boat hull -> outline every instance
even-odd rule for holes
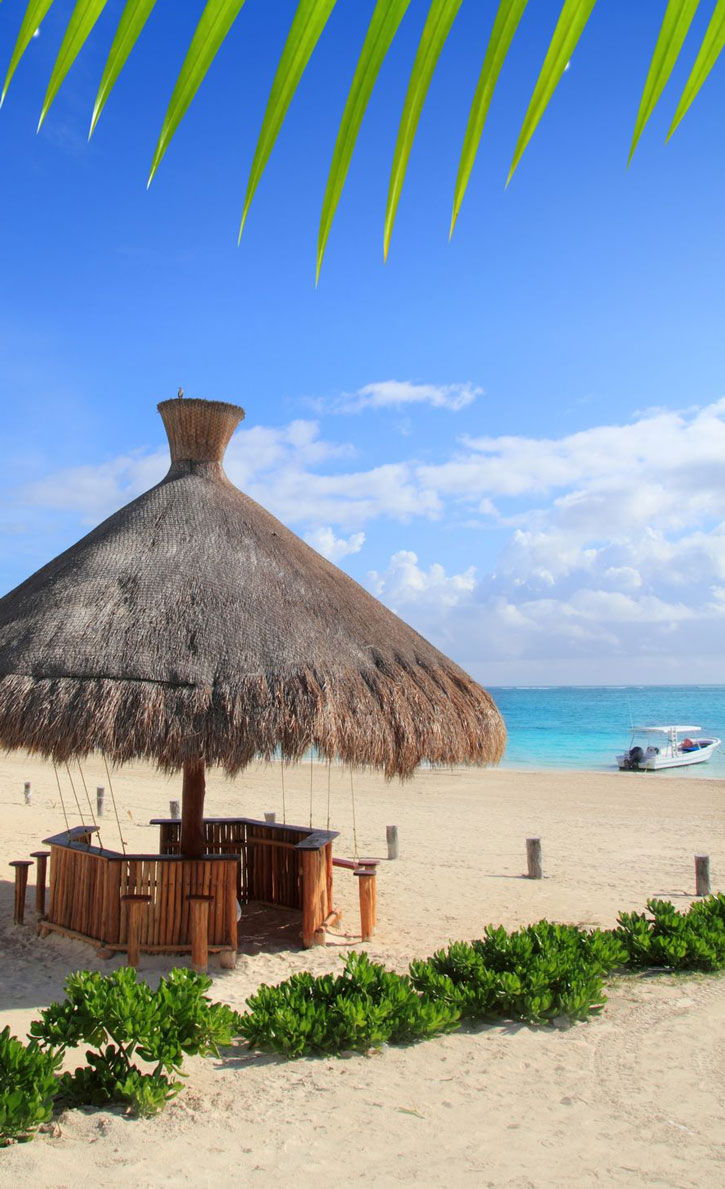
[[[628,753],[616,756],[617,764],[620,770],[641,771],[653,771],[686,766],[707,762],[720,743],[720,739],[714,741],[706,747],[675,754],[660,753],[646,756],[637,763],[633,763]]]

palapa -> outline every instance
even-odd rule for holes
[[[230,483],[222,467],[223,452],[245,412],[231,403],[176,398],[158,405],[169,439],[172,463],[164,480],[111,517],[0,600],[0,746],[28,749],[58,762],[99,751],[116,764],[142,757],[169,771],[185,767],[185,794],[203,793],[203,764],[220,765],[232,775],[258,756],[295,760],[313,746],[322,757],[383,769],[387,776],[408,777],[418,764],[490,763],[500,759],[506,738],[502,719],[488,692],[360,586]]]

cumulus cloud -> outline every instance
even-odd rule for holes
[[[305,533],[305,541],[329,560],[336,562],[340,561],[343,557],[360,552],[365,540],[365,532],[354,533],[347,538],[335,536],[333,529],[329,526],[321,526],[313,531]]]
[[[412,404],[426,404],[432,407],[456,412],[471,404],[484,391],[470,382],[444,385],[435,385],[409,381],[387,380],[365,385],[353,393],[346,393],[324,405],[329,411],[343,413],[357,413],[366,410],[379,410],[385,408],[399,409]]]

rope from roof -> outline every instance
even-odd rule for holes
[[[85,827],[85,822],[77,793],[70,771],[68,763],[66,761],[65,766],[66,770],[71,787],[82,826]]]
[[[328,759],[327,774],[327,824],[326,828],[329,832],[330,826],[330,809],[331,787],[331,760]]]
[[[89,809],[98,840],[99,845],[103,848],[100,830],[92,805],[86,782],[79,758],[78,763],[78,767],[80,776],[83,786],[88,804]]]
[[[283,824],[286,824],[286,800],[285,791],[284,768],[284,761],[282,757],[280,759],[281,773],[282,799]]]
[[[60,797],[61,805],[66,827],[68,841],[70,841],[70,828],[60,781],[56,764],[53,762],[53,768],[59,793]]]
[[[310,750],[310,806],[309,823],[311,829],[313,825],[313,754]]]
[[[106,770],[108,785],[118,829],[122,849],[124,856],[126,853],[126,845],[122,834],[115,796],[112,784],[108,763],[104,752],[103,756],[105,769]]]
[[[358,849],[358,843],[356,825],[356,812],[353,777],[353,769],[351,764],[350,769],[350,785],[353,823],[353,835],[354,851],[353,856],[356,860],[359,854]]]

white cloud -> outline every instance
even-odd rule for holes
[[[337,562],[347,555],[358,553],[361,549],[365,541],[365,532],[354,533],[346,539],[336,537],[331,526],[322,526],[305,534],[305,541],[329,560]]]
[[[433,385],[409,381],[387,380],[365,385],[353,393],[346,393],[322,406],[334,412],[355,413],[365,410],[379,410],[385,408],[399,409],[412,404],[426,404],[432,407],[456,412],[471,404],[484,391],[470,382],[444,385]]]
[[[425,570],[419,566],[417,556],[413,551],[401,550],[392,556],[387,570],[381,573],[373,571],[368,575],[368,585],[372,592],[394,610],[402,615],[407,609],[424,607],[440,609],[454,607],[468,601],[475,587],[475,567],[471,566],[464,573],[448,575],[442,565],[435,563]]]

